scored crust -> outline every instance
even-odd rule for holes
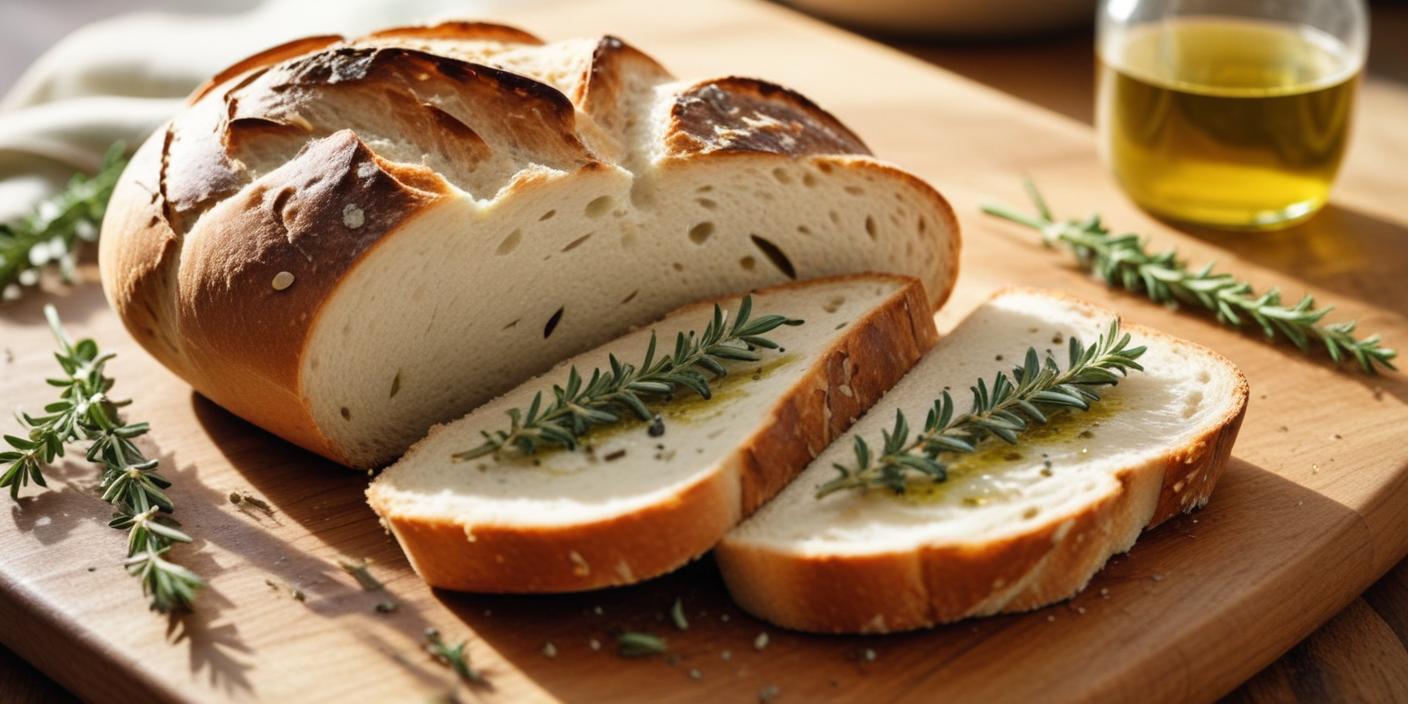
[[[844,555],[808,555],[725,538],[716,549],[715,556],[733,599],[747,611],[778,625],[802,631],[834,633],[887,633],[923,628],[975,616],[1029,611],[1078,594],[1110,557],[1131,548],[1141,532],[1206,504],[1227,462],[1245,414],[1248,391],[1244,374],[1217,352],[1143,326],[1126,323],[1125,330],[1162,344],[1190,347],[1234,371],[1236,401],[1221,418],[1193,440],[1143,464],[1126,467],[1117,472],[1118,489],[1073,514],[1052,518],[1024,533],[981,544],[926,546],[903,550]],[[1039,294],[1061,300],[1064,304],[1107,316],[1113,313],[1064,294],[1043,291]]]
[[[906,284],[864,316],[847,325],[816,363],[772,406],[763,425],[738,444],[707,476],[645,509],[598,521],[551,527],[468,525],[451,516],[431,518],[401,514],[394,500],[382,495],[375,483],[368,489],[368,501],[397,539],[417,573],[433,587],[476,592],[561,592],[586,590],[632,583],[673,570],[709,551],[727,530],[759,507],[789,483],[809,461],[897,382],[938,340],[921,284],[901,277],[856,274],[776,287],[804,287],[815,283],[851,279],[901,278]],[[672,316],[710,308],[714,302],[701,302],[677,310]],[[851,394],[837,391],[848,384]]]
[[[642,114],[641,99],[674,77],[643,53],[610,35],[592,43],[584,58],[553,58],[554,46],[515,28],[472,22],[450,22],[427,27],[396,27],[357,39],[322,36],[288,42],[238,62],[192,93],[189,107],[142,145],[116,188],[104,222],[99,261],[106,295],[136,341],[214,402],[283,438],[344,464],[365,468],[393,458],[343,446],[321,426],[303,383],[317,321],[354,271],[384,242],[413,230],[418,218],[469,195],[494,208],[550,179],[641,168],[643,155],[654,157],[657,172],[673,174],[721,159],[752,159],[762,170],[793,163],[873,174],[880,183],[902,184],[936,221],[916,238],[919,249],[910,262],[936,260],[925,275],[930,306],[942,305],[957,278],[958,225],[946,200],[923,181],[868,156],[866,146],[835,118],[793,91],[752,79],[725,78],[677,86],[662,115]],[[464,113],[504,117],[470,127],[449,108],[458,103]],[[297,277],[293,289],[275,289],[272,280],[285,272]],[[536,51],[543,55],[525,64],[521,54]],[[343,209],[357,203],[355,218]]]

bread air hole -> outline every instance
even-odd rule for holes
[[[635,299],[639,293],[639,289],[634,290],[619,302],[624,305]]]
[[[837,296],[832,298],[827,302],[823,304],[823,310],[828,313],[836,313],[842,305],[844,305],[845,301],[844,297]]]
[[[867,234],[872,240],[878,239],[878,228],[873,216],[867,215],[864,226]]]
[[[565,311],[565,306],[559,308],[550,318],[545,325],[543,335],[545,339],[551,336],[555,329],[558,325]]]
[[[586,206],[584,210],[585,215],[590,218],[597,218],[609,211],[612,205],[613,199],[609,196],[601,196],[589,202]]]
[[[697,224],[690,228],[688,235],[689,239],[696,245],[701,245],[705,243],[714,232],[715,228],[713,222],[705,221]]]
[[[827,213],[832,224],[838,226],[841,224],[841,219],[839,214],[836,210],[832,210]]]
[[[846,186],[844,189],[846,193],[855,196],[859,196],[865,193],[864,189],[858,186]]]
[[[698,198],[696,201],[698,205],[708,210],[713,210],[717,208],[718,204],[716,201],[708,198]]]
[[[579,246],[592,237],[593,233],[589,233],[574,240],[563,247],[561,251],[565,253]]]
[[[502,256],[510,253],[515,250],[521,241],[521,230],[515,229],[501,241],[496,250],[496,255]]]
[[[802,178],[802,182],[805,186],[810,188],[816,186],[817,182],[817,178],[813,174],[809,173],[805,173]]]
[[[340,408],[340,414],[343,419],[349,421],[351,420],[351,410],[347,407],[344,406]]]
[[[553,209],[546,212],[538,219],[541,221],[545,221],[550,219],[555,216],[557,210]]]
[[[751,256],[744,256],[739,261],[740,267],[746,271],[753,271],[756,267],[756,259]]]
[[[773,169],[771,172],[775,180],[782,184],[791,184],[792,179],[785,169],[779,167]]]
[[[760,251],[785,275],[790,279],[797,279],[797,274],[793,265],[782,249],[772,242],[753,233],[750,238]]]
[[[809,236],[813,234],[811,229],[805,225],[798,225],[796,229],[801,234]]]

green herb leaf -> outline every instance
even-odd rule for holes
[[[95,341],[86,338],[75,343],[64,331],[54,306],[45,306],[45,314],[60,348],[55,356],[66,376],[47,381],[59,390],[60,401],[45,406],[46,416],[18,415],[27,429],[27,437],[5,436],[5,441],[14,451],[0,453],[0,462],[8,465],[0,474],[0,488],[8,488],[12,498],[18,499],[20,489],[32,481],[36,486],[45,487],[44,467],[63,455],[66,443],[88,441],[85,458],[99,467],[101,497],[116,510],[108,526],[129,532],[126,571],[140,579],[153,609],[163,613],[188,607],[204,582],[191,571],[165,559],[173,544],[192,542],[169,516],[175,506],[165,491],[172,483],[157,472],[159,460],[146,458],[133,441],[148,431],[148,423],[126,423],[118,410],[130,402],[113,400],[107,395],[116,382],[105,374],[105,365],[114,355],[101,353]]]
[[[651,634],[640,632],[623,632],[617,636],[618,653],[624,657],[644,657],[661,654],[667,652],[667,645],[664,639]]]
[[[646,401],[658,401],[683,387],[706,399],[711,398],[710,379],[701,370],[716,378],[726,375],[725,360],[755,361],[761,358],[754,348],[776,349],[778,345],[763,335],[782,326],[802,325],[803,321],[770,314],[751,320],[752,296],[744,296],[730,328],[728,315],[715,304],[711,319],[702,332],[678,333],[672,354],[656,359],[657,339],[653,332],[642,364],[637,367],[610,357],[609,370],[593,369],[586,383],[577,368],[571,368],[566,386],[553,386],[551,402],[543,408],[541,393],[535,396],[527,410],[517,409],[508,410],[509,429],[481,433],[485,441],[477,447],[452,455],[462,461],[490,455],[529,456],[546,447],[576,448],[582,436],[594,427],[617,423],[628,414],[647,421],[652,418]]]
[[[1034,216],[999,205],[986,205],[981,209],[986,213],[1039,231],[1046,246],[1065,245],[1082,265],[1111,286],[1142,294],[1157,303],[1198,307],[1213,313],[1218,321],[1230,327],[1244,328],[1253,323],[1270,339],[1281,337],[1308,353],[1318,341],[1336,364],[1351,356],[1365,374],[1376,374],[1379,367],[1394,370],[1395,349],[1382,346],[1378,335],[1356,339],[1354,321],[1322,325],[1321,321],[1333,308],[1315,308],[1313,298],[1307,294],[1296,305],[1286,308],[1276,288],[1258,295],[1250,284],[1225,273],[1213,273],[1213,263],[1194,270],[1172,250],[1149,254],[1143,240],[1134,233],[1115,235],[1095,215],[1083,220],[1055,221],[1033,183],[1024,182],[1038,212]]]
[[[454,670],[461,680],[468,684],[481,684],[486,681],[480,672],[471,667],[469,657],[466,651],[468,641],[462,641],[458,645],[451,647],[444,643],[438,631],[433,628],[427,628],[425,633],[426,643],[426,651],[434,658]]]
[[[0,225],[0,299],[11,300],[21,297],[22,287],[36,285],[43,269],[56,268],[64,281],[71,281],[76,267],[78,248],[82,242],[96,242],[101,221],[115,185],[127,162],[123,143],[115,143],[109,149],[98,172],[94,176],[75,175],[63,191],[42,203],[33,213],[17,221]]]
[[[839,491],[881,488],[902,494],[914,482],[935,483],[946,482],[948,466],[939,459],[942,454],[970,454],[989,436],[1015,445],[1029,425],[1046,423],[1051,412],[1072,407],[1084,410],[1100,398],[1093,388],[1114,384],[1131,371],[1143,371],[1136,360],[1145,353],[1145,347],[1131,347],[1129,334],[1121,334],[1118,318],[1089,349],[1072,337],[1070,348],[1070,366],[1063,373],[1050,356],[1041,362],[1034,347],[1027,350],[1023,364],[1013,369],[1011,378],[1000,372],[989,385],[981,378],[971,389],[973,402],[969,412],[954,416],[954,401],[946,390],[928,412],[923,431],[912,436],[905,413],[897,411],[893,429],[882,432],[883,454],[874,459],[868,445],[858,434],[854,439],[854,465],[834,464],[839,476],[821,485],[816,492],[817,499]]]

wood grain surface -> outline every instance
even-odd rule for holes
[[[492,685],[458,691],[460,698],[513,701],[533,698],[743,701],[774,685],[785,702],[823,697],[885,699],[1205,700],[1226,694],[1348,604],[1345,614],[1238,693],[1253,701],[1326,692],[1373,695],[1396,691],[1405,625],[1405,570],[1400,567],[1359,601],[1355,598],[1408,550],[1408,387],[1400,375],[1370,380],[1244,335],[1104,289],[1015,229],[981,219],[975,204],[992,196],[1017,201],[1021,173],[1037,178],[1058,210],[1078,215],[1097,208],[1113,221],[1289,292],[1311,291],[1395,342],[1408,338],[1408,221],[1393,209],[1403,194],[1391,169],[1408,157],[1408,135],[1385,130],[1366,147],[1362,126],[1334,204],[1323,216],[1291,232],[1253,237],[1178,233],[1138,212],[1117,193],[1096,161],[1089,128],[772,6],[739,2],[682,5],[660,14],[638,0],[617,0],[580,12],[557,8],[518,13],[512,20],[551,38],[610,31],[623,35],[686,77],[734,72],[761,75],[800,89],[856,128],[879,154],[911,168],[949,194],[966,227],[962,280],[941,321],[948,327],[993,288],[1010,280],[1062,289],[1120,309],[1127,317],[1215,347],[1241,365],[1252,383],[1252,402],[1233,461],[1209,508],[1153,531],[1073,601],[1033,613],[884,638],[823,638],[779,632],[731,608],[708,560],[648,585],[551,599],[434,593],[420,584],[360,500],[362,480],[265,435],[200,398],[134,347],[90,283],[52,298],[76,332],[94,335],[122,354],[113,364],[121,392],[138,396],[131,413],[155,426],[148,448],[167,466],[182,520],[198,540],[179,559],[212,580],[195,613],[170,621],[145,613],[136,587],[116,563],[123,536],[105,527],[89,469],[76,461],[59,466],[52,487],[12,507],[0,527],[0,639],[74,692],[94,700],[414,700],[451,691],[454,680],[417,648],[423,628],[435,625],[453,642],[464,638]],[[36,299],[0,310],[0,340],[13,355],[0,378],[0,398],[25,408],[43,405],[46,389],[34,384],[52,365]],[[667,635],[678,660],[624,661],[609,653],[610,633],[624,627]],[[370,557],[387,593],[364,593],[334,563]],[[249,490],[276,506],[274,518],[242,513],[223,499],[232,490]],[[1341,652],[1349,642],[1373,644],[1385,657],[1377,669]],[[684,601],[693,627],[676,633],[662,615],[677,596]],[[1303,680],[1296,662],[1339,662],[1314,684]],[[372,611],[388,595],[401,605],[392,615]],[[759,632],[771,633],[766,650],[752,647]],[[304,590],[307,601],[289,599],[285,585]]]

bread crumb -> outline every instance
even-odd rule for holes
[[[762,632],[753,640],[753,646],[755,649],[760,651],[765,649],[768,645],[770,640],[769,636],[767,632]]]
[[[599,651],[601,648],[601,642],[595,638],[591,638],[589,641],[589,646],[591,650],[595,651]]]
[[[1054,614],[1048,614],[1046,618],[1047,622],[1053,622],[1057,619],[1056,618]]]
[[[288,289],[294,283],[295,277],[291,272],[285,271],[280,271],[272,278],[272,288],[277,291],[282,291]]]
[[[584,577],[590,574],[591,570],[589,563],[576,551],[574,550],[569,553],[569,559],[573,565],[573,575],[580,577]]]
[[[557,649],[551,641],[545,643],[542,649],[542,654],[548,658],[555,658],[558,653]]]

